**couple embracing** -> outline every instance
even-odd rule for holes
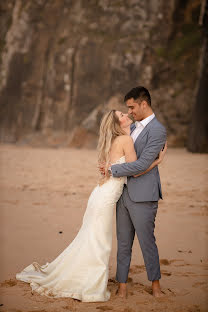
[[[21,272],[16,275],[16,279],[29,283],[32,289],[42,295],[57,297],[69,297],[86,302],[107,301],[110,297],[110,293],[107,288],[109,268],[108,266],[112,243],[112,227],[113,211],[116,203],[117,239],[118,243],[116,279],[119,283],[117,295],[125,298],[127,294],[127,282],[132,250],[132,246],[136,232],[140,244],[146,268],[148,278],[152,283],[153,295],[157,297],[162,295],[159,282],[161,277],[158,251],[154,236],[155,218],[157,213],[158,201],[162,196],[158,165],[163,159],[167,148],[166,144],[166,132],[164,127],[156,118],[151,107],[151,98],[147,89],[139,86],[127,93],[124,100],[128,108],[128,114],[134,118],[135,124],[127,115],[113,109],[103,117],[100,127],[100,133],[98,145],[98,159],[101,176],[99,183],[92,192],[89,198],[82,225],[76,237],[71,243],[55,260],[42,266],[35,262],[28,266]]]

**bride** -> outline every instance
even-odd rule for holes
[[[76,237],[62,253],[53,261],[44,265],[39,265],[36,261],[28,266],[20,273],[16,275],[16,279],[29,283],[32,289],[42,295],[57,297],[69,297],[86,302],[107,301],[110,297],[110,293],[107,289],[108,277],[108,264],[112,241],[112,222],[114,206],[122,194],[123,186],[126,180],[126,177],[116,178],[108,175],[108,168],[111,164],[116,163],[132,162],[137,159],[132,138],[130,136],[130,127],[132,120],[128,118],[128,114],[124,114],[119,111],[112,110],[103,117],[100,128],[100,133],[98,145],[98,162],[105,163],[105,175],[101,176],[98,184],[91,193],[83,219],[82,225]],[[161,162],[164,156],[165,151],[161,151],[159,156],[143,174],[150,170]]]

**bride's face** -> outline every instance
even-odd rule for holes
[[[115,113],[117,116],[119,120],[121,128],[126,128],[133,122],[128,116],[128,114],[123,114],[122,112],[118,111],[115,112]]]

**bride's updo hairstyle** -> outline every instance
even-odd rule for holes
[[[108,168],[110,165],[110,152],[112,144],[114,140],[117,136],[123,135],[127,134],[121,128],[118,116],[116,114],[116,110],[111,110],[110,112],[106,113],[103,117],[101,121],[99,134],[98,147],[98,162],[104,163],[106,164],[105,169],[105,177],[109,176],[108,175]]]

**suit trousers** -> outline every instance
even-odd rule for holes
[[[135,235],[135,231],[138,238],[143,256],[148,278],[151,281],[158,280],[161,278],[159,258],[158,249],[155,240],[154,232],[155,224],[155,218],[157,213],[158,203],[157,201],[141,202],[133,202],[129,196],[127,187],[125,184],[123,192],[117,204],[116,210],[117,232],[118,247],[117,256],[117,267],[116,280],[121,283],[127,283],[128,275],[131,260],[132,248]]]

